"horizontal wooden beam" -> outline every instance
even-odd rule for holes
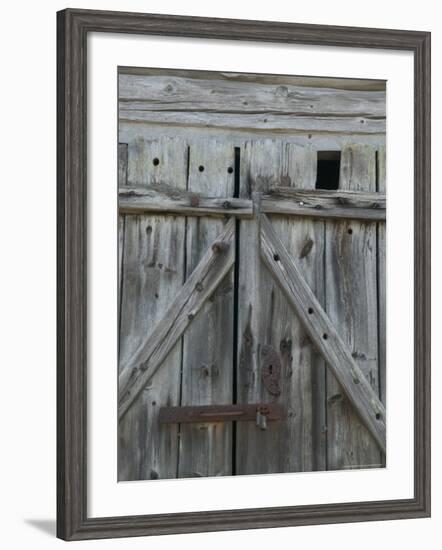
[[[261,219],[261,256],[265,264],[285,295],[288,301],[299,318],[310,338],[323,357],[328,367],[338,381],[364,423],[367,427],[382,450],[386,451],[386,437],[385,408],[374,390],[353,358],[351,352],[340,337],[332,322],[318,301],[298,269],[294,261],[275,232],[268,218],[262,214]]]
[[[381,92],[386,95],[386,80],[368,79],[302,76],[279,74],[247,73],[224,72],[218,71],[206,71],[183,69],[136,67],[125,66],[118,68],[118,75],[135,75],[145,77],[167,77],[168,79],[183,78],[187,79],[219,82],[224,81],[234,83],[251,83],[255,89],[256,85],[269,84],[275,91],[275,86],[297,86],[305,88],[336,90],[371,92]],[[126,92],[121,92],[124,97]]]
[[[386,200],[384,194],[346,191],[300,190],[293,188],[280,186],[272,188],[271,192],[262,196],[261,205],[261,211],[268,214],[293,215],[320,218],[340,218],[357,219],[371,221],[386,221]],[[251,218],[253,214],[252,200],[226,197],[207,197],[162,185],[153,187],[122,187],[119,191],[119,213],[136,214],[150,212],[167,213],[188,216],[211,216],[218,217],[233,216],[245,218]]]
[[[232,218],[227,224],[224,231],[207,250],[197,266],[188,278],[162,319],[122,367],[121,373],[119,377],[119,394],[118,415],[120,420],[157,370],[190,323],[200,310],[204,303],[216,289],[234,263],[234,248],[235,222]]]
[[[228,130],[245,130],[282,133],[292,132],[315,133],[335,133],[352,135],[377,134],[386,134],[386,118],[371,118],[364,116],[337,116],[333,115],[323,116],[306,116],[293,112],[289,114],[259,113],[215,112],[187,111],[154,111],[137,108],[131,108],[123,102],[119,102],[119,122],[143,123],[152,125],[172,126],[190,128],[212,128]]]
[[[234,198],[206,197],[193,193],[178,190],[165,185],[152,187],[120,187],[119,192],[119,213],[135,214],[150,212],[167,213],[188,216],[211,216],[220,217],[229,216],[252,217],[252,205],[250,200]]]
[[[327,87],[323,79],[321,88],[316,87],[317,81],[311,81],[286,77],[282,82],[269,82],[257,75],[253,78],[221,73],[204,78],[202,74],[189,73],[162,75],[158,73],[154,75],[119,74],[119,89],[120,107],[124,109],[159,111],[192,111],[224,113],[281,114],[304,116],[321,116],[325,113],[329,115],[348,117],[386,117],[386,101],[385,82],[383,91],[347,90],[333,88],[333,82]]]
[[[373,221],[384,221],[386,217],[386,194],[352,191],[304,190],[299,190],[293,187],[274,186],[268,195],[262,195],[261,211],[267,214],[273,214],[292,215],[325,218],[346,218]]]

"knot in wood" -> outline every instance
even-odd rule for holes
[[[215,242],[212,246],[212,251],[217,254],[222,252],[228,249],[229,247],[229,243],[224,242],[220,241],[221,242]]]
[[[311,251],[313,247],[314,241],[311,239],[307,239],[303,246],[303,247],[300,253],[300,259],[302,259],[306,257]]]
[[[148,362],[146,361],[144,362],[139,365],[139,369],[144,372],[145,371],[146,371],[148,366]]]
[[[280,343],[280,347],[281,353],[291,352],[292,346],[292,341],[289,339],[285,339],[282,339]]]
[[[284,97],[284,98],[288,97],[289,93],[289,91],[287,87],[285,86],[278,86],[275,91],[275,95],[278,97]]]

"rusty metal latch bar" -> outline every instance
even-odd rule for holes
[[[254,421],[263,430],[267,428],[267,422],[271,422],[281,420],[286,414],[284,408],[281,404],[271,403],[255,403],[257,404],[237,405],[217,405],[195,406],[171,407],[161,407],[159,413],[159,421],[161,424],[174,423],[203,423],[218,422],[241,421]]]

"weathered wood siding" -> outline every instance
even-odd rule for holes
[[[156,368],[119,422],[118,480],[126,480],[324,470],[385,465],[385,457],[361,421],[310,339],[277,282],[260,259],[260,219],[265,211],[275,232],[370,383],[385,404],[385,289],[385,214],[372,208],[385,206],[385,187],[385,87],[383,82],[261,75],[134,69],[122,69],[119,79],[119,182],[122,211],[119,216],[119,360],[121,385],[139,375],[143,348],[156,327],[187,284],[192,283],[193,300],[201,296],[195,315],[189,304],[180,311],[184,317],[172,345],[165,341],[165,359]],[[288,414],[263,430],[253,422],[158,424],[158,412],[161,406],[209,405],[258,402],[276,403],[284,406]],[[222,260],[222,282],[211,276],[214,292],[200,288],[191,275],[207,256],[211,245],[226,230],[235,233],[227,261]],[[318,150],[341,150],[341,173],[338,193],[319,191],[307,199],[301,193],[315,190]],[[271,393],[261,377],[270,351],[280,359],[280,392]]]
[[[233,317],[233,270],[232,268],[188,328],[183,338],[181,405],[232,404]],[[232,473],[232,423],[181,424],[180,433],[179,477],[228,475]],[[189,165],[188,190],[192,192],[201,192],[212,196],[231,197],[234,192],[234,149],[231,144],[221,141],[209,141],[191,145],[189,151]],[[190,274],[210,245],[222,231],[226,222],[222,220],[188,217],[186,221],[186,274]]]
[[[341,222],[337,221],[327,221],[325,238],[326,310],[341,336],[348,345],[354,358],[374,389],[379,392],[378,355],[377,244],[376,223],[346,220]],[[333,376],[328,376],[327,397],[328,469],[338,469],[356,467],[362,468],[381,465],[381,455],[378,447],[366,428],[356,416],[352,406]],[[342,150],[340,182],[340,188],[364,191],[376,191],[376,151],[369,146],[352,145]]]
[[[184,275],[184,246],[185,218],[145,214],[141,215],[126,215],[123,250],[123,268],[121,280],[122,294],[120,312],[120,366],[124,366],[128,359],[162,318],[170,302],[183,283]],[[179,342],[168,356],[152,381],[145,388],[119,424],[119,480],[148,479],[175,477],[177,472],[178,449],[177,426],[170,425],[161,430],[157,429],[158,410],[161,405],[178,405],[180,393],[181,343]],[[138,140],[128,145],[128,184],[140,183],[148,185],[171,180],[177,188],[185,189],[187,178],[188,147],[183,141],[170,139],[156,141]]]
[[[386,385],[386,286],[387,282],[386,263],[386,223],[378,223],[378,247],[377,251],[378,255],[378,323],[379,345],[378,353],[379,365],[379,373],[380,395],[382,402],[386,405],[386,394],[387,390]],[[377,173],[378,177],[377,186],[377,192],[386,193],[386,151],[385,146],[380,148],[377,154]]]
[[[280,290],[262,264],[260,257],[259,221],[241,221],[239,254],[240,260],[239,270],[238,381],[238,402],[245,403],[277,401],[288,406],[287,415],[284,420],[264,431],[254,424],[237,423],[237,473],[259,473],[289,471],[308,471],[325,467],[313,457],[325,454],[315,452],[324,443],[320,426],[323,409],[316,394],[322,392],[321,385],[315,383],[316,371],[321,370],[322,366],[305,333]],[[277,140],[246,142],[241,157],[241,197],[266,192],[270,187],[282,182],[300,189],[313,188],[316,178],[316,153],[308,146],[303,148]],[[272,220],[276,230],[292,254],[299,259],[304,275],[316,291],[322,284],[322,222],[274,216]],[[281,395],[272,396],[263,383],[262,374],[267,346],[271,346],[281,358]]]
[[[191,73],[187,76],[151,74],[121,74],[119,85],[119,116],[122,121],[139,122],[190,127],[204,127],[288,131],[313,131],[359,134],[385,132],[385,91],[361,91],[298,86],[294,83],[280,84],[270,84],[261,80],[258,74],[254,81],[243,80],[239,77],[230,80],[227,75],[217,79],[196,77]]]

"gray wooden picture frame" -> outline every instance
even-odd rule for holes
[[[74,540],[290,526],[425,517],[430,516],[430,33],[424,32],[298,24],[288,23],[68,9],[57,13],[57,298],[57,536],[65,540]],[[414,56],[414,105],[415,127],[414,160],[414,377],[415,389],[414,412],[414,497],[409,499],[197,512],[93,518],[87,518],[87,226],[87,131],[86,114],[87,92],[87,37],[89,32],[104,32],[281,43],[303,44],[412,51]]]

